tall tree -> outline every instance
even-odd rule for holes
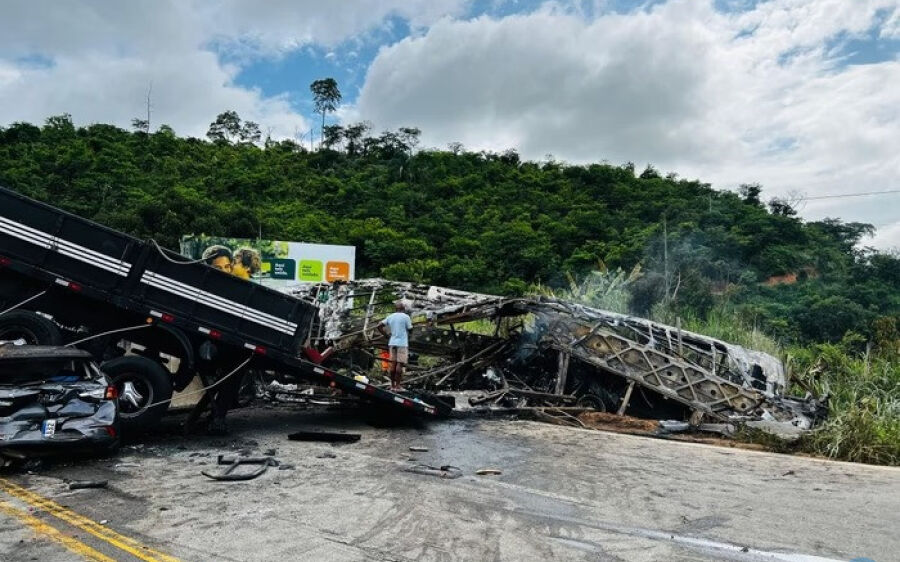
[[[212,141],[220,143],[231,143],[237,141],[244,143],[253,144],[259,141],[261,137],[261,133],[259,125],[252,121],[242,121],[236,111],[228,110],[218,115],[215,122],[211,123],[206,136]],[[133,126],[137,127],[139,123],[133,123]]]
[[[334,149],[341,143],[345,129],[339,125],[329,125],[324,128],[323,133],[322,144],[325,148]]]
[[[228,110],[217,116],[215,121],[211,123],[206,136],[213,142],[222,142],[227,143],[234,139],[239,137],[241,130],[241,120],[236,111]]]
[[[366,134],[371,128],[371,124],[367,122],[358,122],[360,123],[351,124],[346,127],[343,134],[346,144],[346,150],[348,155],[355,156],[361,152],[364,145],[363,141]]]
[[[310,85],[310,89],[313,95],[314,104],[316,112],[322,114],[322,125],[321,129],[322,135],[322,142],[324,142],[325,132],[325,118],[327,113],[335,111],[337,104],[342,100],[342,95],[335,80],[331,77],[313,81]]]

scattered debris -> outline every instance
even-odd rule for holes
[[[801,432],[811,429],[827,413],[827,401],[810,395],[803,399],[784,396],[786,382],[783,365],[775,357],[679,328],[547,297],[508,298],[423,285],[371,279],[346,283],[294,286],[284,290],[319,307],[319,316],[312,329],[313,341],[322,348],[332,348],[331,361],[350,369],[352,374],[370,377],[379,352],[388,342],[371,329],[379,319],[378,305],[401,298],[409,302],[415,326],[410,335],[410,351],[429,360],[411,362],[403,382],[404,387],[421,392],[482,391],[469,398],[469,406],[508,411],[541,407],[533,416],[578,427],[585,424],[576,413],[564,409],[579,408],[659,419],[678,417],[691,420],[690,428],[699,427],[704,420],[718,425],[707,429],[731,436],[737,424],[766,422],[759,429],[771,432]]]
[[[476,475],[482,475],[480,476],[491,475],[502,475],[502,470],[494,468],[484,468],[476,470]]]
[[[337,456],[334,452],[326,451],[317,455],[317,458],[337,458]]]
[[[410,446],[409,449],[412,452],[428,452],[429,448],[421,446]]]
[[[648,434],[656,434],[661,426],[659,421],[646,419],[623,415],[612,414],[603,412],[587,412],[577,416],[586,426],[593,429],[601,429],[611,431],[635,433]]]
[[[218,474],[202,471],[201,474],[211,479],[219,481],[245,481],[254,479],[266,472],[270,466],[279,466],[279,462],[272,457],[268,456],[255,457],[241,456],[227,457],[224,455],[219,455],[217,461],[217,465],[229,465],[226,470]],[[235,473],[236,469],[243,465],[259,465],[259,468],[249,473]]]
[[[660,431],[664,433],[676,433],[688,431],[690,430],[690,425],[687,421],[669,420],[660,420],[658,423]]]
[[[351,433],[325,432],[299,431],[288,435],[288,439],[294,441],[328,442],[329,443],[350,443],[357,442],[361,439],[361,434]]]
[[[106,488],[108,485],[108,480],[86,480],[82,481],[71,481],[67,487],[71,490],[83,489]]]
[[[454,479],[458,478],[462,475],[462,471],[460,468],[450,465],[443,465],[438,467],[422,464],[418,464],[411,467],[406,468],[405,471],[417,474],[427,475],[447,479]]]

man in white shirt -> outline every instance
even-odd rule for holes
[[[389,338],[391,385],[391,390],[402,390],[401,385],[402,376],[409,356],[408,332],[413,328],[410,316],[405,313],[405,307],[402,301],[397,301],[395,305],[396,311],[388,316],[378,324],[377,329],[384,336]]]

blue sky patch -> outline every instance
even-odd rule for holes
[[[333,48],[326,48],[316,45],[308,45],[277,58],[267,57],[254,59],[241,65],[241,70],[235,81],[236,85],[248,88],[259,88],[265,97],[287,94],[293,108],[304,115],[313,115],[314,111],[309,86],[315,80],[330,77],[337,81],[343,97],[342,103],[354,103],[364,82],[367,70],[382,46],[392,44],[410,35],[411,31],[407,21],[397,16],[387,20],[383,26],[347,41]],[[227,49],[215,49],[223,60],[230,60]]]
[[[55,61],[50,57],[40,54],[35,53],[14,59],[15,64],[18,66],[33,70],[36,69],[47,69],[55,66]]]
[[[897,59],[900,54],[900,39],[879,39],[877,30],[872,30],[863,37],[849,37],[842,35],[826,44],[828,49],[835,56],[841,60],[842,65],[874,64]]]

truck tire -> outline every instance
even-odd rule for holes
[[[120,426],[124,432],[131,433],[150,429],[157,424],[168,408],[173,390],[172,376],[158,363],[148,358],[134,355],[128,355],[107,361],[100,368],[109,377],[119,393],[119,412]],[[152,403],[157,405],[148,408]]]
[[[28,345],[46,345],[51,346],[62,345],[63,341],[61,332],[54,322],[34,312],[23,310],[14,310],[0,316],[0,340],[11,340],[24,339]]]

